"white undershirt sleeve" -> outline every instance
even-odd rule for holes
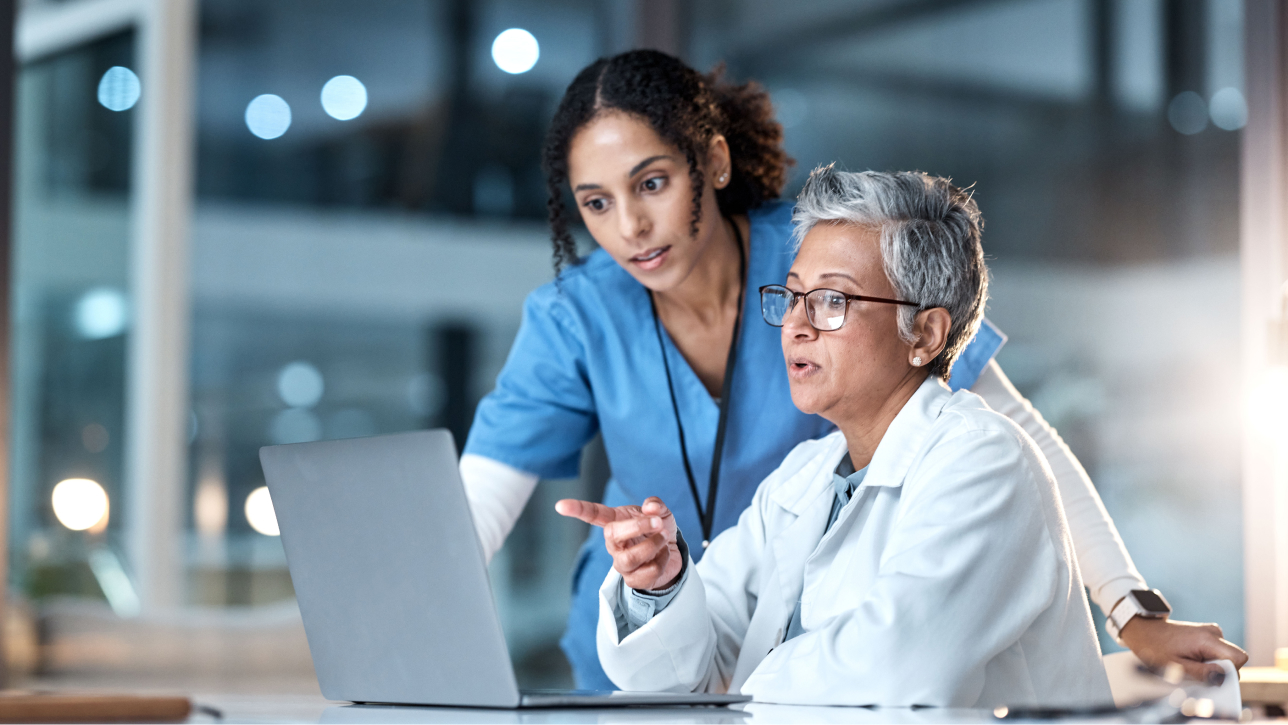
[[[1012,384],[995,361],[991,360],[971,390],[982,397],[994,410],[1005,415],[1022,427],[1036,443],[1047,459],[1056,481],[1070,529],[1078,564],[1093,601],[1107,614],[1114,604],[1131,590],[1147,588],[1145,581],[1134,565],[1116,528],[1084,468],[1056,431]]]
[[[467,453],[460,459],[460,472],[478,536],[487,562],[499,551],[537,485],[539,477],[486,457]]]

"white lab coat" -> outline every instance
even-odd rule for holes
[[[615,613],[621,588],[621,576],[612,570],[600,590],[598,650],[606,674],[625,690],[743,692],[758,701],[791,704],[972,706],[1106,704],[1112,700],[1068,529],[1049,468],[1029,436],[970,392],[952,393],[934,377],[925,382],[895,418],[874,454],[865,479],[831,529],[823,536],[834,496],[833,471],[848,448],[840,432],[800,444],[761,485],[737,525],[718,536],[670,604],[643,626],[619,641]],[[805,633],[785,643],[781,640],[798,596]]]

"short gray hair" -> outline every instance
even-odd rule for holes
[[[795,245],[799,246],[805,235],[819,223],[842,223],[879,228],[884,271],[900,299],[918,303],[918,307],[900,306],[898,313],[899,336],[907,342],[914,342],[912,327],[916,313],[941,306],[952,316],[946,347],[929,365],[929,373],[948,380],[953,363],[976,333],[983,317],[989,279],[981,243],[983,219],[970,193],[952,185],[948,179],[917,172],[845,172],[828,165],[814,169],[799,195],[793,216]]]

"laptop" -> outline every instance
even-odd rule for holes
[[[332,700],[366,703],[513,708],[544,707],[604,707],[634,705],[726,705],[750,700],[742,695],[636,692],[522,691],[518,688],[492,596],[487,570],[459,473],[453,437],[444,429],[372,437],[264,447],[259,452],[322,695]]]

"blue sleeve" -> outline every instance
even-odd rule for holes
[[[987,366],[1007,340],[1007,336],[986,318],[981,321],[979,329],[952,367],[949,386],[953,392],[972,387]]]
[[[581,451],[599,429],[587,369],[584,336],[576,335],[573,315],[561,306],[560,292],[551,284],[534,291],[525,302],[521,325],[495,389],[480,402],[463,452],[483,456],[544,478],[568,478],[578,475]]]

